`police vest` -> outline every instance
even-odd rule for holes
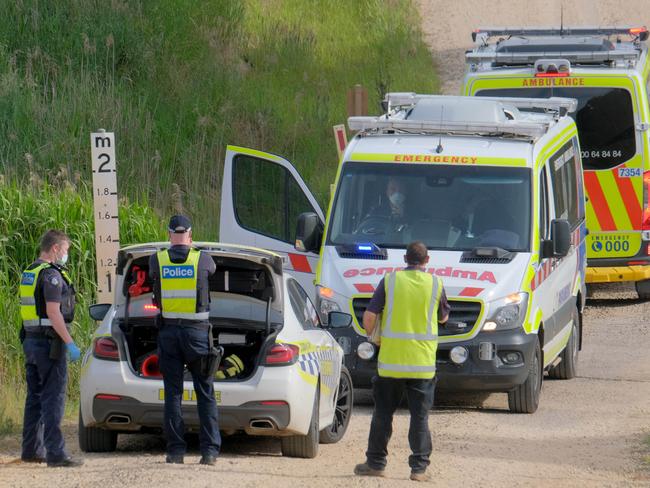
[[[43,270],[54,266],[49,263],[42,263],[31,269],[25,270],[22,274],[20,286],[20,310],[22,322],[24,327],[43,326],[52,326],[51,321],[47,318],[44,301],[37,294],[37,287],[40,274]],[[71,297],[63,297],[61,304],[61,311],[65,322],[68,323],[72,322],[74,315],[74,304]],[[56,268],[60,273],[68,286],[72,288],[72,284],[70,278],[64,270]],[[69,292],[74,295],[73,288]]]
[[[205,320],[209,319],[209,311],[197,311],[198,303],[198,265],[201,253],[196,249],[191,249],[184,263],[175,263],[171,261],[167,250],[159,251],[157,255],[159,263],[160,283],[160,304],[163,318],[172,319]]]
[[[389,273],[385,276],[384,283],[386,294],[386,300],[381,323],[381,344],[378,360],[378,373],[380,377],[423,379],[434,378],[436,368],[435,363],[438,338],[438,324],[437,315],[442,286],[440,278],[417,270],[405,270]]]

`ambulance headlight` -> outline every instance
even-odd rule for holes
[[[450,351],[449,356],[451,361],[456,364],[462,364],[466,362],[469,356],[469,352],[467,348],[462,346],[454,346]]]
[[[330,312],[340,312],[341,309],[337,302],[333,300],[334,295],[334,291],[330,288],[319,286],[317,288],[317,295],[318,309],[322,323],[326,325],[327,324],[328,316]]]
[[[501,299],[493,301],[489,303],[489,317],[484,324],[482,331],[488,331],[514,329],[522,325],[527,311],[528,294],[524,292],[519,293],[515,293]]]
[[[361,342],[357,348],[357,354],[359,358],[365,360],[369,360],[373,358],[376,352],[376,346],[369,342]]]

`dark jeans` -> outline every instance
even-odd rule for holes
[[[429,459],[432,451],[432,445],[431,436],[428,425],[428,416],[434,400],[435,379],[401,379],[387,378],[376,376],[373,380],[373,396],[375,405],[370,430],[367,454],[367,463],[372,469],[382,470],[386,467],[387,448],[392,432],[392,422],[394,413],[401,401],[405,391],[410,413],[410,424],[408,438],[412,454],[409,458],[409,464],[413,472],[424,472],[430,463]]]
[[[200,374],[200,358],[208,354],[208,332],[206,326],[179,325],[163,325],[158,336],[158,343],[160,354],[160,367],[163,378],[165,392],[164,411],[164,428],[167,440],[167,453],[174,456],[185,454],[187,445],[184,439],[185,428],[181,408],[183,393],[184,366],[187,365],[192,376],[197,402],[200,425],[199,440],[202,455],[218,455],[221,444],[221,438],[219,433],[217,408],[214,392],[213,378]]]
[[[22,459],[41,458],[45,457],[49,462],[58,461],[66,457],[64,441],[60,426],[64,413],[67,376],[67,368],[66,355],[62,353],[61,358],[54,360],[49,358],[50,341],[46,338],[25,338],[23,346],[25,357],[27,392],[25,404],[22,445]]]

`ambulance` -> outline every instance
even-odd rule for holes
[[[220,222],[221,239],[267,248],[285,256],[285,270],[313,291],[312,300],[323,319],[335,310],[353,314],[353,328],[331,330],[345,353],[345,361],[356,387],[369,387],[376,372],[377,347],[369,341],[361,326],[363,313],[380,280],[389,272],[403,268],[406,245],[415,240],[424,241],[431,257],[426,271],[442,278],[451,307],[450,320],[438,330],[437,376],[442,389],[508,393],[510,411],[532,413],[537,409],[544,372],[565,380],[575,376],[582,335],[582,312],[585,300],[586,238],[584,194],[581,167],[581,154],[575,122],[567,115],[576,109],[576,100],[559,98],[537,99],[456,97],[392,93],[383,101],[387,113],[378,117],[350,117],[349,128],[357,132],[342,156],[326,218],[293,165],[279,156],[247,148],[229,146],[226,155]]]
[[[588,231],[587,244],[588,269],[587,283],[634,282],[640,299],[650,299],[650,155],[649,140],[650,116],[648,94],[650,67],[646,42],[649,34],[646,28],[581,28],[554,29],[478,29],[471,34],[476,46],[466,53],[467,68],[463,91],[464,95],[494,97],[569,97],[578,100],[578,108],[572,115],[577,125],[580,142],[587,202],[586,214]]]

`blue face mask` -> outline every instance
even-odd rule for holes
[[[67,263],[68,259],[68,255],[67,253],[65,254],[56,260],[56,264],[60,266],[63,266]]]

